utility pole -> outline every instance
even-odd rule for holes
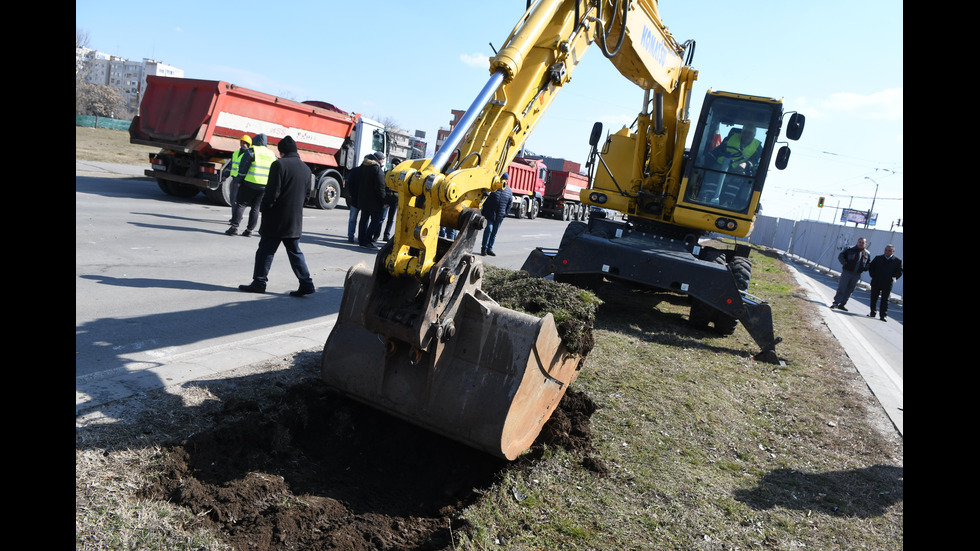
[[[872,215],[879,185],[876,181],[869,177],[865,175],[865,179],[872,181],[876,187],[871,206],[871,208],[868,212],[865,223],[865,229],[867,229]]]

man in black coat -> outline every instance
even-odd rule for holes
[[[366,157],[363,163],[358,167],[356,179],[358,206],[361,210],[357,236],[360,247],[368,249],[377,249],[373,242],[380,234],[384,213],[386,193],[385,177],[383,169],[384,155],[378,151],[371,156]]]
[[[871,310],[868,317],[876,317],[875,307],[880,295],[880,307],[878,311],[881,321],[886,321],[888,302],[893,283],[903,275],[902,260],[894,254],[896,249],[890,244],[885,247],[883,255],[878,255],[870,262],[868,271],[871,279],[871,297],[870,304]]]
[[[275,254],[280,244],[284,245],[291,267],[299,282],[299,289],[288,294],[298,297],[314,293],[315,289],[305,258],[299,247],[299,240],[302,234],[303,209],[312,180],[312,174],[309,168],[299,157],[295,140],[290,136],[286,136],[279,143],[278,147],[281,157],[271,165],[266,191],[261,206],[262,220],[259,232],[261,237],[255,257],[252,284],[240,285],[239,289],[246,292],[265,293],[268,274]]]

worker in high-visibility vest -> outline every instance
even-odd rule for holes
[[[248,154],[252,146],[252,141],[251,137],[247,135],[243,135],[240,139],[240,149],[235,151],[232,156],[232,160],[230,172],[230,177],[235,178],[238,174],[241,161],[244,155]]]
[[[232,155],[229,176],[233,179],[229,183],[230,190],[229,195],[233,215],[229,223],[234,219],[234,212],[236,209],[236,203],[237,193],[239,185],[236,181],[239,171],[241,161],[246,155],[250,154],[250,150],[252,146],[252,138],[246,134],[240,138],[240,149],[235,151]]]
[[[250,236],[255,229],[259,219],[261,202],[264,195],[271,165],[277,158],[274,152],[267,147],[267,138],[265,134],[257,134],[252,141],[252,147],[240,160],[232,186],[239,184],[237,196],[234,203],[230,228],[226,231],[226,235],[236,235],[245,209],[250,209],[246,229],[242,232],[242,236]]]
[[[739,131],[733,133],[717,147],[710,152],[711,157],[718,163],[717,169],[729,172],[736,172],[748,174],[754,173],[754,167],[757,166],[762,152],[762,143],[755,137],[757,129],[750,125],[746,125]]]

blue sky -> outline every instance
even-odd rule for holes
[[[131,59],[151,58],[183,69],[187,78],[219,80],[300,101],[318,99],[373,118],[393,118],[403,129],[424,131],[431,148],[439,127],[448,127],[452,109],[466,109],[488,78],[487,58],[500,46],[523,12],[526,0],[405,2],[383,0],[357,5],[351,2],[260,2],[216,3],[173,0],[165,3],[110,0],[76,0],[76,27],[88,33],[90,48]],[[693,66],[700,74],[695,86],[693,120],[707,88],[783,98],[786,110],[803,112],[808,120],[802,140],[790,143],[793,153],[786,171],[771,170],[763,200],[764,215],[830,221],[836,206],[867,210],[877,192],[878,229],[886,229],[903,216],[903,3],[877,0],[808,2],[763,0],[736,3],[713,0],[666,0],[659,5],[662,18],[677,41],[696,40]],[[623,78],[595,47],[591,49],[526,144],[533,152],[585,163],[591,126],[597,120],[613,131],[634,120],[643,92]],[[816,207],[819,195],[827,198],[823,210]]]

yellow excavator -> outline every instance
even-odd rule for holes
[[[638,132],[626,129],[611,136],[600,160],[606,169],[582,195],[583,202],[620,212],[643,223],[697,230],[705,227],[733,235],[750,230],[762,187],[761,182],[783,118],[780,101],[710,91],[706,100],[711,122],[698,128],[709,134],[733,129],[709,156],[714,164],[698,172],[687,162],[684,145],[690,124],[687,119],[692,85],[698,75],[683,58],[694,44],[679,45],[664,26],[654,0],[538,0],[529,7],[491,61],[489,79],[433,158],[404,161],[387,172],[386,185],[399,193],[395,234],[376,256],[373,268],[360,263],[348,271],[337,321],[324,346],[320,374],[327,385],[359,401],[460,442],[510,460],[528,449],[581,369],[584,358],[564,347],[550,314],[540,318],[498,306],[482,289],[483,262],[472,252],[485,221],[478,210],[487,192],[502,189],[500,178],[591,45],[596,43],[622,74],[645,92]],[[590,276],[591,265],[563,271],[560,256],[538,249],[524,265],[536,276],[554,273],[556,281]],[[565,245],[591,238],[607,242],[637,240],[636,226],[621,228],[600,226],[611,221],[600,218],[596,235],[580,226],[562,239]],[[746,207],[730,206],[731,185],[750,178]],[[736,144],[750,121],[766,138],[745,148]],[[440,226],[460,230],[454,241],[439,237]],[[729,267],[711,262],[715,276],[723,270],[735,286]],[[602,129],[595,128],[591,142],[597,146]],[[745,202],[745,184],[734,196]],[[704,298],[709,308],[719,300]]]

